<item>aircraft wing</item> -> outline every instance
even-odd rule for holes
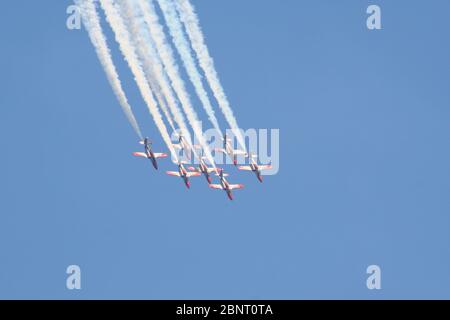
[[[208,173],[215,172],[216,172],[216,169],[211,167],[212,168],[207,168]]]
[[[230,190],[236,189],[240,189],[244,188],[244,185],[242,184],[230,184],[229,187]]]
[[[252,170],[251,166],[239,166],[238,168],[239,170],[243,170],[252,171]]]
[[[142,152],[134,152],[133,155],[136,156],[143,157],[147,158],[147,157],[146,153]]]
[[[155,158],[164,158],[168,156],[166,153],[154,153]]]
[[[246,154],[248,153],[242,150],[236,149],[232,151],[234,152],[233,153],[236,155],[244,155],[245,157],[249,156]]]
[[[223,177],[227,177],[230,175],[227,173],[223,173]],[[221,174],[216,174],[218,173],[214,174],[219,177],[220,175]]]
[[[218,184],[209,184],[209,186],[210,188],[223,190],[223,189],[222,185]]]
[[[272,165],[258,165],[258,169],[261,170],[267,170],[272,169]]]
[[[222,148],[216,148],[214,149],[217,153],[218,152],[226,153],[226,150]]]
[[[172,144],[174,148],[178,149],[182,149],[182,148],[181,144]]]
[[[198,172],[188,172],[186,173],[187,177],[201,176],[200,175],[202,174]]]
[[[179,172],[173,171],[166,171],[167,174],[173,176],[178,176],[179,177],[180,176]]]

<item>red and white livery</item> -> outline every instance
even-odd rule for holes
[[[178,167],[178,171],[168,171],[166,172],[168,175],[180,177],[182,178],[187,188],[190,188],[190,181],[189,179],[190,177],[199,176],[202,174],[198,172],[191,172],[186,170],[182,162],[179,162]]]
[[[174,143],[173,146],[174,148],[178,149],[183,150],[185,154],[189,160],[192,158],[192,152],[194,152],[194,151],[191,146],[191,145],[188,141],[184,136],[180,134],[179,136],[178,143]]]
[[[133,154],[134,156],[143,157],[149,159],[152,163],[155,169],[158,169],[158,165],[156,159],[160,158],[164,158],[168,156],[166,153],[154,153],[152,150],[151,146],[152,142],[147,138],[143,139],[145,140],[140,141],[140,144],[144,144],[145,152],[134,152]]]
[[[248,155],[245,151],[237,149],[233,149],[232,145],[231,144],[231,139],[227,138],[227,136],[225,133],[223,140],[223,147],[221,148],[215,148],[216,153],[217,152],[221,152],[228,155],[233,161],[233,165],[237,166],[237,157],[241,155],[245,157],[249,156]]]
[[[270,165],[258,165],[256,159],[255,161],[256,155],[252,155],[250,152],[250,165],[240,166],[237,168],[240,170],[245,170],[254,172],[256,176],[261,183],[262,181],[263,183],[261,170],[267,170],[272,169],[272,166]]]
[[[212,167],[208,167],[204,161],[205,157],[203,157],[203,156],[199,158],[200,160],[198,167],[189,167],[189,170],[196,172],[200,172],[199,173],[204,175],[209,185],[212,181],[211,176],[211,173],[216,172],[218,170]]]
[[[242,184],[231,184],[225,179],[226,174],[224,174],[223,170],[220,170],[219,176],[220,178],[220,184],[209,184],[209,187],[215,189],[224,190],[227,194],[228,198],[233,201],[233,197],[232,190],[237,189],[241,189],[245,186]]]

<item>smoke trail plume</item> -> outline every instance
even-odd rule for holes
[[[173,131],[176,131],[172,115],[168,109],[168,103],[161,87],[161,83],[155,73],[155,64],[153,44],[151,43],[151,39],[145,38],[142,34],[142,30],[139,26],[138,19],[139,17],[135,15],[136,10],[135,5],[136,1],[132,0],[120,1],[119,3],[124,20],[123,20],[127,27],[138,57],[142,63],[148,82],[164,115]]]
[[[132,0],[130,1],[122,1],[123,10],[127,18],[129,27],[135,39],[139,55],[142,61],[148,76],[157,84],[160,89],[160,92],[165,100],[175,121],[180,129],[181,133],[186,139],[189,146],[192,148],[191,137],[185,121],[184,115],[180,109],[177,99],[173,91],[170,83],[165,72],[160,58],[156,50],[154,42],[147,29],[140,7],[137,0]]]
[[[204,140],[203,133],[198,120],[197,119],[197,114],[193,108],[188,94],[174,58],[173,51],[168,43],[152,2],[146,1],[139,1],[140,8],[151,35],[156,45],[157,52],[163,63],[166,72],[170,80],[171,84],[181,103],[181,105],[196,136],[210,164],[215,167],[215,163],[208,146]]]
[[[208,95],[202,83],[202,77],[197,68],[195,60],[192,54],[189,42],[183,31],[183,27],[178,18],[177,12],[175,7],[171,1],[163,0],[158,0],[159,5],[166,21],[172,40],[180,55],[188,75],[203,106],[207,114],[209,119],[217,131],[221,132],[221,130],[216,117]]]
[[[162,111],[168,122],[172,130],[172,131],[176,131],[176,129],[173,121],[172,116],[167,106],[167,102],[163,96],[161,92],[161,89],[159,85],[155,80],[155,79],[150,78],[149,80],[149,84],[150,86],[154,91],[156,98],[157,101],[160,106]]]
[[[174,158],[176,157],[171,140],[155,101],[150,87],[147,82],[141,63],[138,58],[130,39],[130,36],[118,11],[115,3],[111,0],[99,0],[106,16],[106,18],[114,32],[117,43],[118,42],[120,49],[132,72],[141,94],[163,139]]]
[[[93,0],[75,0],[75,3],[80,9],[83,21],[101,64],[106,74],[108,80],[119,103],[129,122],[140,139],[142,139],[142,134],[127,98],[123,89],[109,49],[107,43],[106,38],[101,27],[100,20]]]
[[[241,147],[245,149],[245,142],[234,115],[226,95],[220,81],[214,65],[214,62],[205,43],[204,38],[197,15],[192,5],[189,0],[172,0],[175,2],[180,18],[184,25],[193,48],[196,53],[199,63],[202,69],[214,95],[229,125],[235,132],[238,142]]]

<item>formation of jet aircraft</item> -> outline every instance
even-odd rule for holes
[[[213,189],[223,190],[229,199],[233,201],[233,190],[245,188],[243,184],[230,184],[226,178],[229,175],[222,169],[207,165],[205,157],[198,153],[197,146],[192,146],[183,135],[179,135],[178,143],[172,145],[177,149],[182,150],[189,160],[193,156],[198,159],[198,166],[193,166],[185,167],[187,161],[178,160],[177,165],[177,171],[166,171],[167,175],[180,177],[187,188],[190,188],[190,178],[204,175],[209,187]],[[261,183],[262,181],[262,170],[272,169],[272,165],[262,165],[258,164],[256,155],[237,149],[233,149],[230,140],[225,133],[223,140],[223,147],[214,149],[217,152],[221,152],[227,155],[233,160],[233,164],[240,170],[253,172]],[[168,157],[167,153],[155,153],[152,148],[152,143],[148,137],[139,142],[144,146],[144,152],[134,152],[133,156],[143,157],[149,159],[155,169],[159,169],[157,159]],[[238,156],[249,157],[249,165],[238,166]],[[216,176],[220,179],[218,184],[212,183],[212,176]]]

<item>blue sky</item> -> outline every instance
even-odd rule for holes
[[[450,298],[450,197],[450,156],[448,141],[450,134],[450,40],[448,36],[449,2],[444,0],[426,1],[307,1],[287,0],[275,5],[272,1],[196,1],[195,5],[215,64],[242,128],[280,128],[280,170],[277,176],[267,177],[261,186],[253,176],[230,169],[231,181],[244,183],[247,189],[236,192],[236,201],[230,203],[223,193],[208,189],[203,178],[192,181],[192,189],[187,191],[179,180],[163,174],[172,167],[167,160],[156,173],[147,161],[130,156],[140,147],[112,92],[85,31],[69,31],[65,26],[68,1],[11,1],[5,4],[0,26],[3,43],[0,53],[0,151],[0,298],[54,298],[223,299],[396,298]],[[153,138],[157,149],[165,149],[109,29],[105,30],[127,94],[145,134]],[[366,27],[366,9],[369,4],[381,5],[383,30],[369,31]],[[82,290],[68,291],[65,286],[67,265],[78,264],[82,271]],[[366,289],[366,268],[374,263],[382,269],[382,290]]]

